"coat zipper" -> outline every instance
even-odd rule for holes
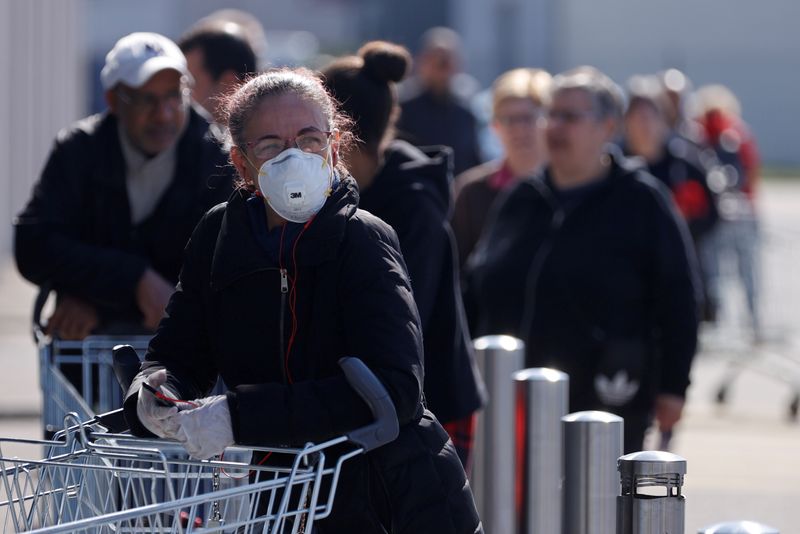
[[[284,360],[286,348],[285,345],[285,321],[286,301],[289,289],[287,270],[284,268],[280,268],[280,280],[281,300],[280,321],[279,319],[280,329],[280,337],[279,366],[281,373],[283,383],[287,383],[287,379]]]

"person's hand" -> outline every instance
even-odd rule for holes
[[[152,269],[148,268],[143,274],[138,283],[136,291],[136,302],[143,316],[143,325],[150,330],[155,330],[164,314],[166,306],[170,297],[174,291],[174,286],[167,281]]]
[[[176,439],[172,426],[168,424],[171,417],[178,413],[178,408],[174,406],[163,406],[153,393],[144,386],[140,386],[137,403],[137,415],[141,423],[154,434],[162,438]],[[164,386],[167,379],[166,370],[161,369],[148,376],[145,382],[154,389],[171,398],[177,399],[176,395]]]
[[[198,407],[174,413],[167,423],[170,433],[174,434],[176,439],[182,443],[187,451],[192,457],[205,460],[222,453],[225,448],[234,444],[230,412],[226,395],[218,395],[191,401]]]
[[[665,432],[671,431],[675,424],[680,420],[685,402],[685,398],[671,394],[659,394],[656,399],[655,408],[655,416],[660,431]]]
[[[45,333],[51,336],[55,335],[64,340],[81,340],[88,336],[100,324],[96,309],[87,302],[71,296],[62,296],[58,300],[55,310],[48,320]]]

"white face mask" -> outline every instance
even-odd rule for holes
[[[261,191],[270,207],[285,220],[297,223],[304,223],[320,211],[332,190],[333,176],[333,169],[327,158],[295,148],[289,148],[264,163],[259,170],[258,183]]]

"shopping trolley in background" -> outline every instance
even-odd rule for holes
[[[65,418],[65,428],[51,440],[0,439],[0,521],[5,529],[42,533],[69,532],[115,533],[152,532],[253,532],[285,533],[313,532],[313,522],[326,517],[331,513],[341,468],[349,460],[395,439],[399,429],[394,407],[384,387],[362,362],[355,358],[342,358],[340,364],[349,383],[370,407],[376,420],[371,425],[325,442],[298,448],[270,447],[231,447],[219,460],[203,461],[189,459],[179,444],[163,440],[136,438],[129,435],[110,432],[103,417],[81,423],[73,413]],[[39,460],[8,458],[2,453],[3,446],[11,441],[15,446],[46,447],[46,454]],[[252,465],[249,459],[252,454],[267,458],[263,465]],[[343,454],[338,451],[347,443],[353,446]],[[337,455],[330,454],[335,446]]]
[[[789,394],[786,406],[786,414],[790,420],[797,421],[800,405],[800,268],[800,231],[763,224],[761,230],[757,274],[759,330],[754,335],[750,315],[745,304],[746,300],[733,258],[729,258],[720,274],[720,287],[723,298],[719,317],[714,325],[703,325],[700,347],[706,354],[719,355],[727,359],[727,364],[715,392],[715,399],[718,404],[725,404],[731,396],[735,381],[744,372],[754,372],[789,388]]]
[[[41,315],[50,293],[49,288],[42,288],[34,304],[32,331],[39,352],[40,384],[43,396],[42,417],[46,437],[52,436],[54,432],[62,428],[65,414],[76,413],[82,421],[88,421],[98,413],[105,413],[121,406],[122,393],[114,376],[112,360],[112,349],[118,345],[131,345],[140,355],[144,352],[152,336],[139,334],[123,335],[92,335],[80,341],[68,341],[46,335],[41,322]]]

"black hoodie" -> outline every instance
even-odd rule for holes
[[[444,422],[455,421],[472,413],[483,405],[485,394],[482,382],[476,369],[459,289],[459,276],[454,237],[449,222],[452,195],[451,184],[451,150],[446,147],[418,148],[399,140],[390,144],[385,154],[385,161],[370,187],[361,193],[360,207],[379,217],[391,225],[398,235],[402,252],[409,270],[416,303],[420,314],[423,331],[425,362],[425,396],[429,408]]]
[[[699,297],[696,265],[685,224],[678,215],[665,187],[633,162],[613,154],[608,176],[577,191],[560,192],[552,186],[547,169],[541,175],[521,181],[496,202],[488,227],[468,264],[468,302],[477,309],[478,334],[510,334],[525,340],[527,366],[556,367],[570,374],[570,410],[603,409],[619,412],[601,404],[593,392],[599,374],[620,369],[604,369],[610,359],[626,353],[627,373],[643,373],[640,391],[627,406],[635,412],[646,413],[651,409],[655,393],[667,393],[683,396],[689,383],[689,371],[696,347]]]

